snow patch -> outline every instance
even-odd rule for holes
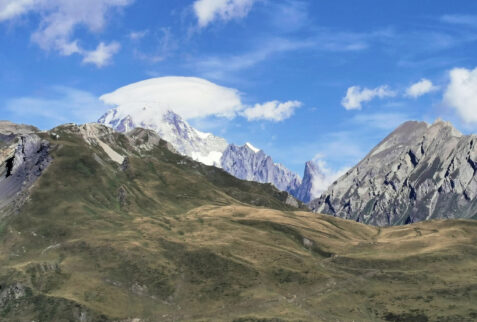
[[[246,146],[250,149],[255,153],[257,153],[261,150],[257,148],[250,143],[248,142],[244,145]]]
[[[204,155],[196,152],[192,152],[192,156],[191,156],[193,159],[202,163],[209,166],[215,166],[221,168],[221,160],[223,153],[221,152],[216,151],[212,151],[208,153],[210,154]]]

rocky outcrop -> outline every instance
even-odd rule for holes
[[[422,122],[406,122],[394,131],[377,146],[356,166],[339,179],[318,199],[311,202],[312,211],[380,226],[405,224],[440,218],[471,218],[477,216],[477,135],[464,136],[449,123],[437,120],[433,125]]]
[[[162,141],[158,134],[154,131],[141,128],[136,128],[126,133],[131,145],[139,152],[144,151],[151,151],[154,147],[158,146],[162,143],[164,143],[168,150],[174,153],[178,153],[171,143],[164,141]]]
[[[27,288],[23,285],[19,283],[15,283],[7,287],[0,285],[0,309],[4,309],[7,306],[12,302],[21,299],[25,297],[27,293]]]
[[[19,198],[21,193],[28,189],[36,180],[48,166],[51,160],[49,153],[49,142],[41,139],[37,134],[26,134],[24,135],[18,135],[1,149],[0,158],[0,210],[11,204]]]
[[[300,177],[280,164],[274,163],[272,159],[261,150],[255,148],[248,143],[243,146],[229,145],[222,155],[221,162],[223,169],[239,179],[264,183],[271,183],[280,190],[289,192],[294,195],[301,183]]]

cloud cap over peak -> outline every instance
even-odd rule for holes
[[[144,108],[154,113],[153,118],[170,110],[189,120],[213,116],[231,118],[242,116],[249,121],[262,120],[277,122],[282,121],[292,116],[295,109],[303,104],[298,101],[281,102],[276,100],[251,106],[243,103],[241,94],[237,89],[221,86],[204,79],[195,77],[168,76],[145,80],[125,86],[107,94],[101,95],[100,100],[105,104],[117,107],[121,113],[125,115],[129,114],[142,113]]]
[[[172,110],[186,119],[199,118],[213,115],[225,117],[233,117],[242,107],[241,99],[238,90],[217,85],[204,79],[193,77],[187,77],[169,76],[167,77],[153,78],[128,85],[118,89],[114,92],[103,95],[99,98],[106,104],[128,109],[141,109],[145,107],[153,108],[158,111],[163,111]]]

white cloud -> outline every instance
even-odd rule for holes
[[[78,44],[78,40],[73,38],[75,30],[79,27],[85,27],[90,31],[96,33],[101,31],[104,27],[106,23],[106,16],[112,9],[124,7],[132,3],[134,0],[21,0],[0,0],[0,22],[17,18],[28,13],[37,14],[40,20],[37,30],[31,36],[32,41],[39,45],[43,50],[56,50],[62,55],[68,56],[74,54],[80,54],[84,56],[89,56],[91,52],[81,48]]]
[[[290,101],[282,103],[278,101],[271,101],[261,104],[257,104],[253,107],[248,108],[243,111],[243,115],[250,121],[255,120],[267,120],[277,122],[287,119],[293,115],[295,109],[301,107],[302,103],[298,101]]]
[[[88,63],[93,64],[100,68],[105,66],[110,63],[113,56],[119,51],[120,47],[119,43],[113,42],[107,45],[102,42],[98,46],[96,50],[84,53],[83,63]]]
[[[68,87],[60,86],[44,89],[44,95],[40,96],[29,96],[14,98],[7,101],[5,107],[5,118],[15,121],[37,125],[48,129],[63,123],[71,122],[82,123],[95,121],[105,110],[106,106],[100,102],[96,96],[88,92]]]
[[[433,84],[430,80],[426,79],[421,79],[420,81],[410,86],[406,91],[406,96],[414,98],[417,98],[421,96],[438,90],[439,88]]]
[[[162,117],[162,113],[168,110],[172,110],[186,119],[193,119],[214,116],[232,118],[241,114],[249,119],[261,119],[279,121],[289,117],[293,114],[293,109],[302,104],[298,102],[290,102],[282,103],[275,101],[262,104],[257,104],[253,108],[242,103],[241,95],[237,89],[229,88],[218,85],[204,79],[192,77],[161,77],[147,80],[125,86],[113,92],[101,96],[100,100],[109,105],[118,107],[118,112],[127,115],[133,113],[143,113],[145,108],[152,117]]]
[[[362,103],[368,102],[376,98],[381,98],[392,97],[396,96],[396,92],[389,89],[388,85],[384,85],[373,89],[363,88],[357,86],[353,86],[348,88],[346,96],[342,100],[341,104],[346,110],[361,109],[362,107]]]
[[[469,123],[477,123],[477,67],[473,70],[462,68],[456,68],[450,71],[450,82],[448,85],[444,94],[444,103],[449,106],[455,109],[464,122]]]
[[[0,22],[8,20],[14,18],[23,14],[32,9],[36,1],[37,0],[2,0],[0,3]]]
[[[199,26],[204,28],[215,20],[220,19],[224,21],[241,18],[247,16],[255,2],[259,0],[196,0],[193,5],[194,11],[197,17]]]

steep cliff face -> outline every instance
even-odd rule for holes
[[[42,139],[37,135],[32,133],[35,129],[15,125],[3,121],[0,125],[0,142],[3,144],[0,147],[0,217],[9,213],[15,208],[15,204],[19,204],[23,201],[22,194],[31,186],[47,167],[51,160],[48,153],[49,147],[48,141]]]
[[[301,183],[300,177],[280,164],[274,163],[271,157],[267,155],[261,150],[254,147],[249,143],[243,146],[229,145],[222,155],[221,162],[223,169],[236,177],[240,179],[251,181],[255,181],[263,183],[271,183],[280,190],[289,192],[294,196]]]
[[[337,181],[319,198],[311,202],[312,211],[380,226],[405,224],[439,218],[471,218],[477,216],[477,135],[464,136],[449,123],[437,120],[433,125],[422,122],[406,122],[387,137],[376,147],[356,166],[349,171]]]

